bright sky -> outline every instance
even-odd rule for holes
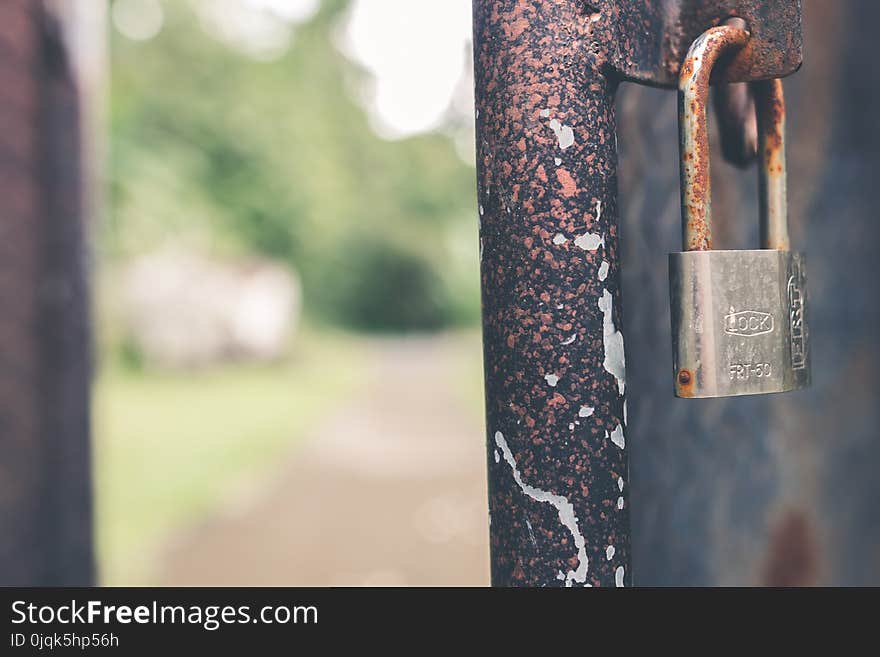
[[[470,92],[470,82],[464,75],[470,65],[467,57],[471,34],[471,0],[352,0],[349,12],[340,28],[338,43],[342,52],[371,75],[359,99],[364,102],[374,128],[381,136],[394,139],[413,135],[438,128],[449,110],[470,112],[468,99],[461,96]],[[284,53],[294,37],[294,26],[313,17],[321,0],[191,0],[198,11],[203,27],[217,38],[257,59],[271,60]],[[116,0],[110,13],[114,26],[123,35],[134,40],[152,39],[162,28],[164,17],[161,0]]]

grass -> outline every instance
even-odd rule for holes
[[[299,336],[287,362],[270,365],[226,365],[194,373],[136,371],[114,362],[103,367],[96,382],[94,405],[94,426],[98,549],[102,583],[109,585],[139,585],[155,583],[155,567],[160,548],[175,531],[202,518],[228,502],[230,491],[246,482],[270,477],[272,465],[284,456],[339,398],[356,386],[363,368],[356,339],[345,335],[307,332]]]

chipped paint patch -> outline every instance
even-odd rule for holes
[[[500,455],[497,449],[495,450],[494,451],[494,458],[496,463],[499,463],[500,461]]]
[[[547,108],[540,110],[539,115],[543,118],[549,118],[550,114],[550,110]]]
[[[557,245],[561,245],[567,242],[568,241],[566,237],[562,234],[561,233],[557,233],[552,240],[553,244]]]
[[[577,338],[577,333],[573,333],[570,337],[566,339],[561,342],[562,345],[569,345],[573,343]]]
[[[610,266],[608,262],[603,260],[599,268],[598,277],[600,281],[605,281],[607,277],[609,272]]]
[[[615,571],[615,586],[619,588],[624,586],[624,579],[625,571],[623,566],[619,566]]]
[[[556,386],[559,380],[558,375],[550,373],[544,376],[545,381],[552,387]]]
[[[624,507],[624,498],[620,495],[617,500],[617,508],[621,511]]]
[[[586,542],[578,527],[578,520],[573,506],[566,497],[548,492],[531,486],[523,482],[512,453],[501,431],[496,431],[494,435],[496,444],[501,450],[505,460],[511,468],[514,480],[525,494],[536,501],[550,504],[557,509],[559,520],[571,532],[577,552],[578,567],[565,573],[559,572],[557,578],[565,581],[566,587],[571,587],[573,582],[584,583],[586,580],[589,562],[586,550]]]
[[[555,158],[554,159],[554,163],[556,166],[560,166],[562,163],[562,159],[557,157]]]
[[[606,549],[606,560],[610,561],[614,556],[616,551],[614,546],[613,545],[609,545]]]
[[[554,133],[558,141],[560,149],[564,150],[574,144],[574,134],[572,128],[561,123],[555,118],[550,121],[549,126]]]
[[[537,541],[531,524],[527,516],[524,513],[524,519],[527,527],[531,543],[536,550],[538,547]]]
[[[595,251],[600,246],[604,246],[604,236],[592,233],[585,233],[574,240],[574,244],[584,250]]]
[[[595,410],[594,407],[585,406],[581,406],[578,413],[578,417],[587,417],[592,416]]]
[[[625,393],[625,358],[622,332],[616,329],[613,323],[612,312],[613,301],[611,294],[604,288],[602,296],[598,301],[598,306],[603,314],[603,339],[605,356],[603,364],[604,368],[616,378],[620,396]]]
[[[616,428],[609,434],[606,429],[606,438],[610,438],[612,442],[620,448],[623,449],[625,448],[625,438],[623,428],[621,424],[618,424]]]

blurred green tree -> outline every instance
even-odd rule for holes
[[[363,109],[353,100],[352,85],[363,74],[337,51],[332,37],[346,7],[346,0],[324,0],[314,18],[296,28],[293,44],[279,57],[270,61],[255,59],[209,35],[203,28],[190,1],[165,0],[163,30],[150,41],[132,41],[114,32],[112,36],[110,218],[100,237],[103,256],[119,261],[171,241],[223,255],[261,254],[291,263],[303,277],[306,316],[361,329],[380,330],[424,329],[475,321],[480,313],[473,169],[461,161],[447,135],[429,134],[397,141],[384,141],[371,130]]]

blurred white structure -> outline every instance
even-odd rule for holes
[[[145,256],[135,261],[126,272],[124,282],[124,317],[128,336],[149,362],[168,367],[191,367],[231,360],[266,361],[276,359],[283,354],[300,311],[300,289],[298,281],[288,269],[265,261],[232,264],[215,261],[195,254],[168,250]]]

